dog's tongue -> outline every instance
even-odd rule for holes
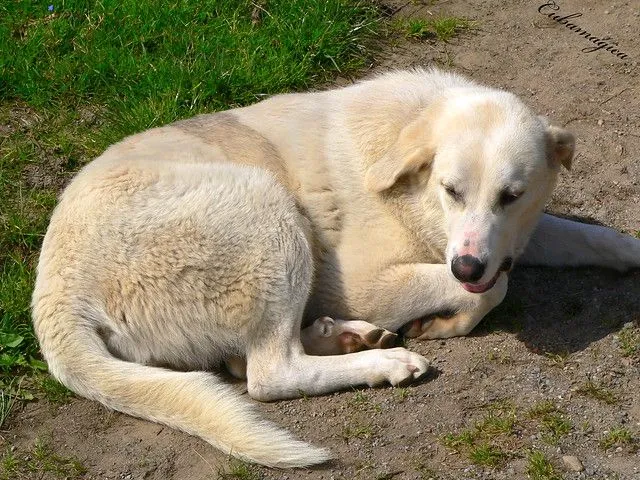
[[[497,279],[501,272],[500,269],[493,278],[487,282],[482,284],[462,283],[463,288],[468,291],[472,293],[483,293],[491,289],[496,283]]]
[[[492,280],[488,282],[483,284],[477,284],[463,283],[462,285],[464,289],[472,293],[483,293],[487,291],[491,288],[492,288],[495,282],[496,281]]]

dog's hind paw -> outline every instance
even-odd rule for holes
[[[322,317],[315,320],[312,325],[302,330],[301,338],[306,353],[310,355],[336,355],[356,352],[367,349],[386,349],[395,346],[397,338],[396,334],[367,322],[355,320],[349,321]]]

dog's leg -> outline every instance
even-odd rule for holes
[[[508,280],[506,272],[501,274],[493,288],[481,294],[467,292],[452,276],[447,264],[404,264],[388,268],[374,279],[373,283],[359,290],[372,293],[360,296],[350,298],[355,307],[357,314],[377,325],[392,331],[398,331],[402,327],[418,319],[428,318],[410,327],[408,331],[410,336],[417,336],[424,339],[443,338],[468,334],[486,314],[503,300],[506,293]],[[450,315],[438,316],[439,312],[450,312]],[[375,300],[368,295],[375,295]]]
[[[624,271],[634,268],[640,268],[640,240],[628,235],[621,234],[613,229],[601,226],[581,223],[549,215],[544,214],[534,232],[524,253],[518,262],[523,265],[564,266],[598,266]]]
[[[299,225],[286,221],[279,224],[278,251],[264,251],[265,257],[280,264],[271,269],[272,275],[267,281],[270,301],[266,303],[259,323],[254,327],[246,348],[247,358],[247,386],[249,395],[253,398],[265,401],[298,397],[302,395],[320,395],[359,385],[377,385],[387,382],[393,385],[406,384],[418,378],[427,371],[428,363],[426,359],[403,348],[369,350],[341,355],[315,356],[305,353],[301,339],[301,324],[313,277],[313,260],[307,239]]]
[[[282,335],[276,335],[268,339],[261,345],[250,350],[247,365],[248,391],[250,396],[258,400],[267,401],[298,397],[306,395],[320,395],[360,385],[374,386],[386,383],[396,386],[410,383],[424,374],[428,368],[428,361],[421,356],[402,348],[393,348],[385,350],[369,350],[341,355],[317,356],[307,355],[303,350],[300,342]]]
[[[289,304],[273,304],[265,314],[268,318],[273,316],[278,322],[268,322],[275,327],[265,331],[247,350],[247,386],[249,395],[257,400],[268,401],[297,397],[305,395],[320,395],[360,385],[376,386],[385,383],[393,385],[404,385],[422,376],[428,370],[428,362],[424,357],[402,348],[369,350],[341,355],[317,356],[305,354],[300,337],[300,326],[304,302],[293,301]],[[297,300],[307,295],[307,291],[295,287],[290,298]]]
[[[355,320],[348,321],[326,317],[322,317],[315,320],[312,325],[302,330],[301,337],[305,352],[310,355],[337,355],[356,352],[366,349],[384,349],[394,347],[397,338],[396,334],[367,322]]]

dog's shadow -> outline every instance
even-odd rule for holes
[[[637,325],[640,321],[640,270],[623,275],[609,270],[592,268],[574,268],[570,269],[521,267],[514,270],[511,275],[508,292],[504,302],[491,312],[476,329],[475,335],[484,335],[499,330],[513,332],[531,351],[542,354],[557,354],[562,355],[580,351],[611,333],[617,331],[626,323],[633,322]]]

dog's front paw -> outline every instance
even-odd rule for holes
[[[368,384],[372,386],[382,383],[386,381],[393,386],[401,386],[406,385],[416,380],[426,373],[429,368],[429,363],[427,359],[418,354],[401,347],[380,351],[378,374]]]

